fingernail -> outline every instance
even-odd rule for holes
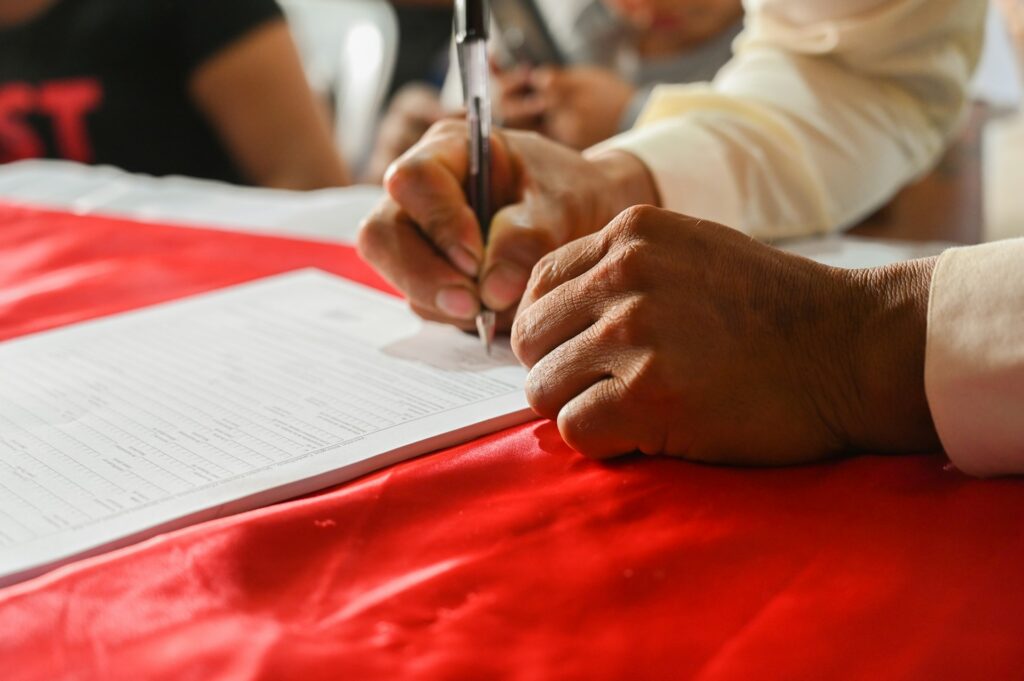
[[[477,260],[469,250],[460,245],[453,245],[447,249],[447,255],[451,263],[463,273],[470,277],[476,277],[479,270],[479,265]]]
[[[447,287],[440,290],[436,297],[436,306],[444,315],[457,319],[471,319],[476,315],[479,306],[477,300],[467,289],[459,287]]]
[[[520,266],[509,263],[500,263],[492,268],[487,274],[481,287],[483,299],[491,308],[499,311],[504,310],[514,304],[522,297],[529,278],[529,272]]]

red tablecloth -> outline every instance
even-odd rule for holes
[[[607,464],[588,461],[567,449],[550,423],[536,422],[470,444],[412,460],[315,496],[189,528],[67,567],[0,592],[0,656],[3,679],[589,679],[873,679],[1020,678],[1024,668],[1024,482],[974,481],[944,467],[942,457],[864,457],[836,463],[779,470],[715,468],[656,458],[633,457]],[[349,248],[291,240],[153,225],[0,206],[0,337],[7,338],[305,266],[314,266],[380,286]]]

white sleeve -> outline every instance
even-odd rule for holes
[[[979,476],[1024,473],[1024,238],[950,250],[941,256],[933,273],[929,306],[925,369],[925,387],[935,426],[946,451],[953,463],[964,472]]]
[[[657,87],[636,128],[588,152],[612,148],[633,152],[651,169],[665,208],[723,223],[764,239],[827,231],[852,224],[888,199],[904,184],[929,169],[944,150],[964,111],[968,81],[980,52],[986,3],[968,0],[748,0],[745,30],[737,39],[734,57],[710,84]]]

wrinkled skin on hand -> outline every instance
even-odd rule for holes
[[[878,271],[849,271],[832,268],[765,246],[729,228],[649,207],[628,208],[601,232],[578,240],[544,257],[535,267],[512,332],[513,350],[530,371],[526,392],[537,413],[555,419],[566,442],[587,456],[604,457],[635,451],[678,456],[706,462],[779,465],[815,460],[854,450],[900,451],[937,449],[937,440],[924,397],[923,376],[924,321],[931,264],[927,261]]]

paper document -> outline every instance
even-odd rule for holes
[[[475,337],[415,318],[399,300],[311,269],[0,344],[0,584],[15,582],[75,557],[135,541],[149,534],[302,494],[441,447],[449,446],[530,418],[523,387],[526,373],[504,344],[487,358]]]
[[[131,220],[188,226],[215,227],[235,231],[276,235],[337,243],[354,243],[359,224],[368,216],[384,195],[383,188],[365,185],[298,191],[232,185],[222,182],[177,176],[155,177],[130,173],[108,166],[88,166],[73,162],[50,159],[31,159],[0,165],[0,198],[18,204],[47,206],[81,215],[122,216]]]

